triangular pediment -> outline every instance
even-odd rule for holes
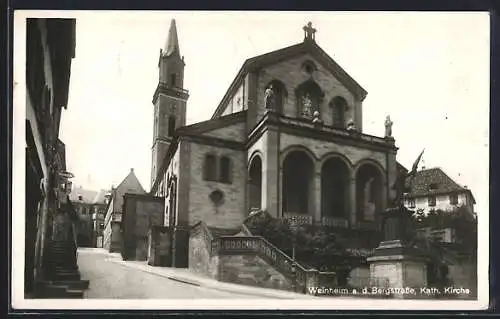
[[[224,97],[214,113],[212,119],[221,115],[224,107],[230,98],[234,95],[234,91],[238,88],[245,76],[249,73],[258,71],[272,65],[276,64],[305,55],[309,55],[318,63],[335,77],[346,89],[350,91],[357,100],[363,101],[367,95],[367,91],[358,83],[315,42],[307,41],[251,58],[246,60],[228,89]]]

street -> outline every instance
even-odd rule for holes
[[[89,289],[85,293],[85,298],[94,299],[197,299],[218,298],[245,299],[249,296],[232,292],[227,292],[196,286],[175,281],[169,279],[155,274],[147,273],[137,269],[127,267],[115,262],[110,261],[110,255],[105,253],[102,249],[85,248],[78,250],[78,263],[82,278],[90,281]]]

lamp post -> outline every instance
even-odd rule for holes
[[[293,237],[292,238],[292,269],[293,291],[296,292],[297,281],[296,272],[296,240],[297,224],[297,220],[295,216],[293,216],[290,220],[290,229],[291,227]]]

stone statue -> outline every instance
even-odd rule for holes
[[[273,87],[271,84],[265,91],[265,108],[268,109],[273,109],[274,107],[274,94]]]
[[[314,110],[313,117],[313,123],[316,124],[321,124],[322,122],[321,118],[320,113],[317,109],[315,112]]]
[[[392,137],[392,128],[393,122],[391,120],[389,115],[387,115],[385,122],[385,137]]]
[[[346,129],[349,131],[355,131],[356,129],[355,121],[352,119],[350,119],[347,123]]]
[[[394,197],[393,207],[400,207],[404,206],[404,194],[406,186],[407,179],[409,183],[409,187],[411,190],[411,185],[413,178],[417,171],[418,165],[420,161],[424,151],[424,149],[417,158],[412,167],[411,171],[407,173],[403,170],[399,170],[395,181],[392,187],[393,191],[394,189],[396,193],[395,199]]]
[[[312,101],[310,97],[309,93],[305,93],[307,94],[302,98],[303,108],[302,115],[306,117],[311,117],[312,115]]]

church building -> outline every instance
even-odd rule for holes
[[[212,227],[227,228],[239,227],[252,209],[265,210],[276,218],[292,218],[301,223],[317,223],[341,228],[372,229],[378,227],[377,215],[386,208],[396,195],[392,189],[399,167],[396,161],[397,148],[389,124],[383,137],[363,134],[363,101],[368,93],[319,46],[316,40],[316,31],[310,22],[302,28],[304,38],[299,43],[248,59],[243,64],[209,120],[186,126],[189,92],[184,86],[184,70],[186,63],[181,55],[175,20],[172,20],[167,41],[159,56],[159,82],[153,97],[154,113],[154,128],[152,154],[151,194],[165,199],[165,225],[173,229],[174,266],[187,267],[189,227],[201,220]]]

